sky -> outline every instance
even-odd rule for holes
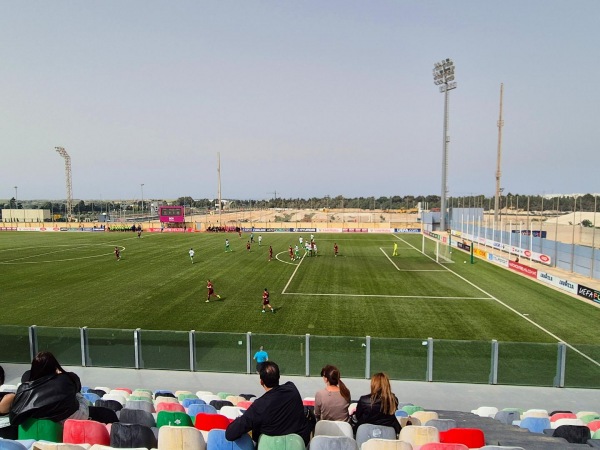
[[[600,2],[596,0],[561,1],[553,0],[427,0],[200,1],[196,0],[0,1],[0,200],[17,196],[19,200],[66,199],[65,160],[53,149],[64,146],[71,158],[73,199],[132,199],[217,198],[218,186],[217,160],[220,154],[222,198],[243,199],[382,196],[440,195],[443,146],[444,98],[432,81],[433,63],[449,57],[455,62],[457,88],[449,92],[448,196],[495,194],[500,87],[504,83],[501,184],[505,194],[589,193],[598,191],[600,95],[597,85],[600,72]]]

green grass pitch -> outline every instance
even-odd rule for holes
[[[418,235],[350,234],[321,234],[315,236],[319,256],[290,261],[287,251],[290,244],[297,245],[300,234],[263,233],[262,247],[255,243],[247,253],[245,247],[249,235],[196,233],[190,234],[144,234],[140,240],[134,233],[27,233],[2,232],[0,236],[1,324],[64,327],[140,328],[148,330],[186,330],[236,332],[249,331],[274,334],[419,338],[532,342],[557,342],[555,336],[570,344],[598,345],[600,310],[571,297],[482,261],[472,264],[462,264],[469,256],[455,249],[453,256],[457,263],[441,266],[420,253],[422,237]],[[276,314],[261,314],[261,295],[265,286],[269,289]],[[206,303],[206,281],[210,277],[222,299]],[[122,248],[122,261],[116,261],[113,253],[114,245]],[[399,243],[399,256],[391,257],[394,241]],[[193,246],[196,262],[192,265],[187,251]],[[232,252],[224,252],[225,237],[230,239]],[[274,248],[274,259],[268,262],[268,245]],[[339,257],[333,255],[334,241],[340,247]]]

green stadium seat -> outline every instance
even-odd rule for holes
[[[58,443],[62,443],[63,427],[61,423],[45,419],[41,419],[29,418],[22,424],[18,426],[18,436],[19,440],[33,439],[36,440],[44,440]]]
[[[257,450],[307,450],[303,438],[296,434],[290,434],[282,436],[271,436],[264,434],[262,434],[259,439]]]
[[[173,426],[182,427],[186,426],[193,427],[192,419],[188,414],[181,412],[164,411],[160,411],[157,415],[156,423],[158,428],[165,426]]]

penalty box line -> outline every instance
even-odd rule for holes
[[[440,269],[400,269],[394,262],[390,257],[384,250],[384,249],[380,247],[380,249],[382,252],[386,257],[398,271],[405,272],[444,272],[444,270]]]
[[[359,298],[357,297],[368,298],[393,298],[416,299],[421,299],[426,300],[431,299],[454,300],[491,300],[491,298],[485,297],[458,297],[436,296],[427,296],[405,295],[370,294],[350,294],[328,293],[308,293],[286,292],[281,293],[287,295],[310,296],[318,296],[341,297],[352,297]]]
[[[495,301],[531,324],[558,341],[565,343],[566,346],[590,362],[599,367],[600,367],[600,362],[597,361],[573,346],[553,333],[507,304],[503,302],[483,289],[452,270],[451,269],[436,261],[428,255],[425,256],[438,264],[443,268],[451,273],[452,273],[481,292],[489,296],[489,298]],[[398,236],[394,236],[398,239],[402,241],[416,250],[419,251],[418,249],[408,242]]]

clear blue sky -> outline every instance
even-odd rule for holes
[[[450,56],[455,62],[458,88],[450,93],[449,195],[494,194],[500,83],[505,83],[502,185],[511,194],[577,193],[598,192],[600,96],[599,92],[600,0],[409,1],[167,1],[109,0],[92,2],[52,0],[0,2],[0,198],[11,198],[17,185],[19,199],[65,199],[64,163],[53,147],[64,146],[72,158],[74,199],[139,199],[143,182],[145,198],[217,197],[217,151],[221,156],[223,198],[265,199],[274,191],[284,197],[440,194],[444,98],[432,81],[433,63]]]

